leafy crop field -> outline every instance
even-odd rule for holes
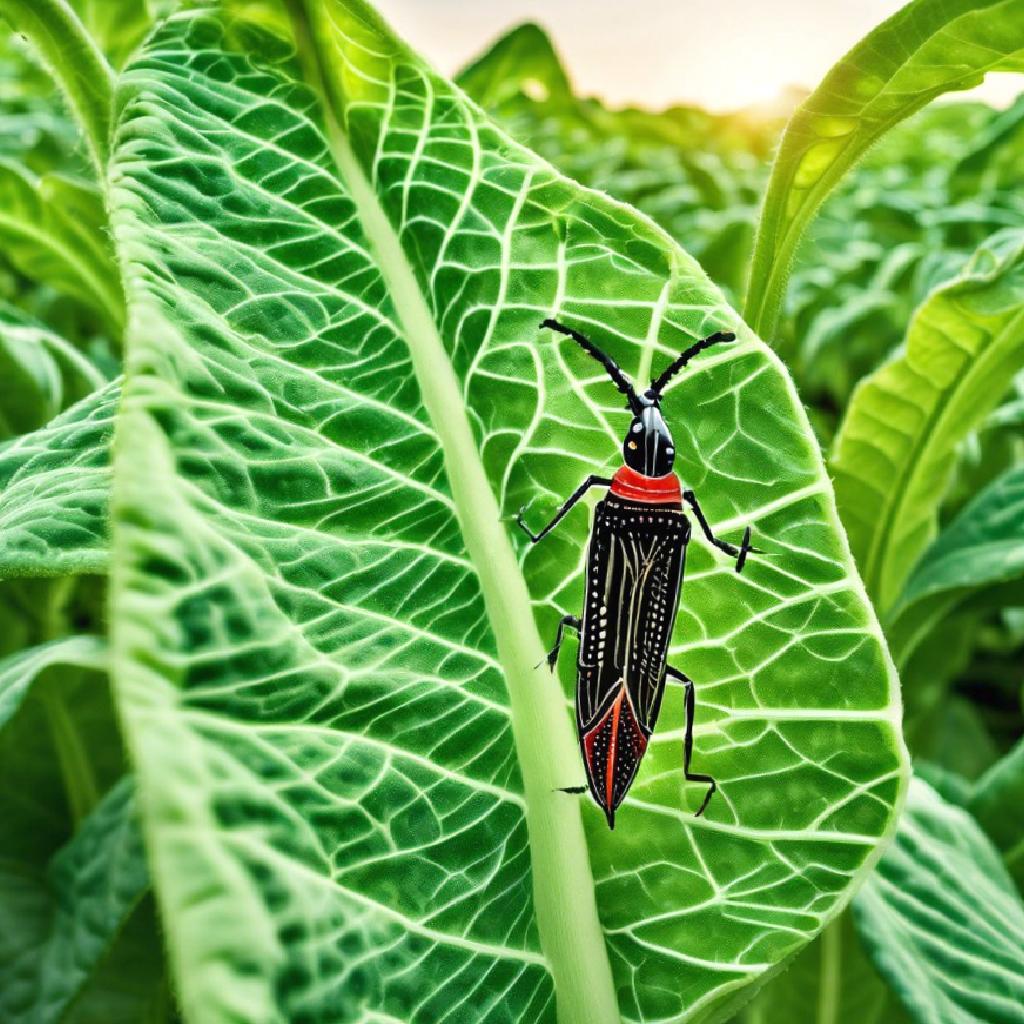
[[[613,109],[582,95],[541,26],[521,25],[449,81],[397,36],[366,0],[228,0],[204,5],[138,0],[0,0],[8,28],[0,52],[0,1021],[15,1024],[716,1024],[1024,1024],[1024,99],[1002,111],[951,96],[993,71],[1024,71],[1024,10],[1019,0],[914,0],[855,47],[789,115]],[[552,678],[542,664],[559,619],[581,609],[589,503],[533,548],[512,521],[520,507],[541,523],[589,474],[612,475],[631,416],[593,361],[539,323],[552,315],[591,336],[643,388],[685,347],[718,330],[737,337],[697,358],[663,399],[682,480],[698,494],[715,534],[736,545],[749,523],[759,549],[740,576],[724,554],[694,538],[669,660],[696,681],[695,762],[719,787],[702,817],[703,786],[683,778],[684,691],[669,680],[657,728],[613,831],[590,799],[560,792],[584,778],[573,721],[574,656]]]

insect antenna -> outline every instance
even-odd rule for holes
[[[569,337],[602,365],[619,391],[626,396],[631,410],[639,414],[642,407],[638,399],[632,384],[616,363],[584,335],[554,319],[548,318],[541,323],[539,327],[550,329]]]
[[[675,375],[685,367],[694,356],[716,344],[735,340],[735,334],[728,332],[717,332],[687,348],[669,364],[659,377],[653,381],[647,393],[648,397],[655,399],[660,398],[663,390]]]

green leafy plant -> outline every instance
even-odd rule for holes
[[[902,881],[950,937],[962,908],[942,883],[945,859],[995,863],[977,919],[990,928],[989,904],[1017,922],[1021,839],[998,811],[1020,794],[1020,757],[1011,732],[988,740],[974,782],[929,764],[898,824],[907,773],[896,678],[875,607],[903,660],[915,714],[941,715],[956,678],[926,684],[924,635],[956,620],[964,658],[1012,658],[1017,626],[1000,601],[1015,585],[1013,439],[1019,231],[1009,190],[1014,121],[977,105],[906,121],[882,143],[904,168],[897,190],[885,185],[882,149],[840,189],[839,178],[889,125],[990,66],[1016,66],[1003,29],[998,60],[976,48],[1005,5],[943,7],[919,0],[844,59],[815,96],[826,96],[903,24],[922,36],[912,57],[884,61],[886,113],[866,102],[849,146],[807,194],[784,174],[813,96],[791,122],[772,171],[747,303],[819,405],[806,410],[787,369],[735,313],[718,285],[739,296],[777,121],[688,111],[614,111],[577,95],[543,31],[528,25],[500,41],[451,83],[431,70],[362,0],[231,1],[170,15],[140,3],[0,3],[17,34],[3,54],[19,131],[0,131],[0,189],[11,175],[0,314],[0,915],[16,923],[0,940],[0,1010],[13,1021],[265,1020],[514,1021],[935,1020],[999,1003],[998,968],[973,971],[969,996],[948,992],[915,908],[892,896]],[[697,490],[717,533],[733,539],[752,521],[765,552],[743,574],[695,541],[670,658],[698,681],[697,753],[721,787],[704,818],[681,775],[682,695],[671,686],[651,747],[613,833],[596,808],[558,791],[583,775],[571,726],[569,665],[558,682],[537,667],[558,617],[580,606],[586,516],[578,511],[541,547],[527,548],[508,520],[525,503],[539,519],[589,474],[614,467],[628,416],[580,353],[537,330],[553,314],[587,331],[641,382],[697,337],[732,329],[739,341],[703,356],[665,399],[685,482]],[[862,424],[891,418],[891,393],[922,411],[901,448],[900,488],[850,446],[885,443]],[[878,314],[886,328],[846,363],[835,337]],[[994,538],[1007,557],[955,570],[942,556]],[[943,486],[1002,475],[962,511]],[[956,367],[910,375],[930,337]],[[760,284],[756,268],[768,248],[795,280]],[[829,293],[865,299],[840,323],[827,323]],[[850,256],[832,223],[861,223],[865,249]],[[901,203],[935,210],[936,224],[896,224]],[[970,950],[987,963],[1010,958],[1005,935]],[[921,299],[902,355],[876,370]],[[818,234],[796,249],[813,211],[831,191]],[[900,246],[882,270],[869,254],[893,236]],[[970,336],[977,361],[965,360],[948,332]],[[827,470],[817,436],[840,439]],[[68,115],[47,91],[46,74],[62,89]],[[987,738],[976,703],[958,704]],[[784,229],[771,210],[799,211]],[[969,178],[981,210],[961,198]]]
[[[1009,229],[981,247],[959,276],[935,290],[917,310],[909,327],[905,352],[858,385],[837,438],[834,459],[837,497],[850,540],[868,589],[878,607],[887,612],[899,596],[910,569],[937,532],[936,512],[950,480],[957,445],[999,404],[1005,386],[1024,365],[1024,235]]]
[[[881,973],[917,1018],[954,1019],[958,1016],[984,1020],[1019,1018],[1024,995],[1024,908],[998,853],[969,814],[945,803],[926,783],[914,780],[894,846],[858,895],[856,906],[858,927]]]
[[[1024,71],[1024,28],[1011,1],[947,3],[943,0],[915,0],[876,28],[831,70],[821,84],[794,114],[785,130],[767,189],[752,261],[751,278],[744,313],[753,328],[769,338],[775,335],[790,266],[802,233],[819,206],[839,180],[887,130],[944,92],[977,86],[988,71]]]

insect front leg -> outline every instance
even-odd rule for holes
[[[704,811],[717,788],[715,780],[709,775],[691,772],[690,765],[692,755],[693,737],[693,729],[695,709],[695,689],[693,681],[682,672],[670,666],[666,666],[666,674],[673,677],[683,684],[685,691],[684,771],[685,778],[689,781],[706,783],[709,787],[702,803],[695,816],[700,816]]]
[[[715,537],[694,493],[691,489],[682,493],[682,499],[690,505],[706,538],[715,547],[736,559],[736,573],[741,572],[745,564],[748,553],[765,553],[750,544],[751,528],[747,526],[739,549],[734,545]]]
[[[611,479],[590,475],[583,482],[564,503],[551,521],[539,533],[534,534],[525,523],[523,516],[526,506],[520,509],[516,518],[517,523],[524,532],[529,536],[532,543],[536,543],[551,531],[571,509],[575,504],[592,486],[611,486]]]
[[[556,664],[561,645],[563,641],[565,628],[570,628],[576,631],[578,635],[581,625],[580,618],[570,615],[565,615],[559,621],[554,645],[548,653],[546,659],[549,669],[553,672]]]

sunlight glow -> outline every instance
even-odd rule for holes
[[[507,0],[483,4],[467,4],[462,0],[379,0],[378,6],[395,27],[442,72],[453,73],[489,46],[495,38],[523,20],[536,20],[550,33],[580,93],[600,96],[614,105],[634,104],[657,109],[675,103],[696,103],[710,110],[723,111],[754,105],[772,105],[792,87],[813,89],[831,65],[864,34],[903,5],[899,0],[775,0],[770,4],[749,0],[630,0]],[[991,75],[978,94],[998,106],[1006,106],[1024,87],[1024,75]]]

